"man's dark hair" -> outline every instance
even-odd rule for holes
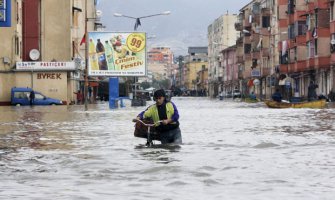
[[[162,89],[158,89],[160,90],[156,90],[154,93],[154,100],[155,100],[159,97],[166,97],[165,91]]]

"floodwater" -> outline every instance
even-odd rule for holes
[[[204,98],[180,98],[176,97],[172,99],[179,108],[182,134],[184,144],[180,146],[163,146],[157,145],[153,148],[144,147],[145,139],[133,137],[134,124],[130,121],[145,107],[131,107],[109,110],[107,103],[103,104],[89,105],[89,111],[85,112],[83,106],[9,107],[0,107],[0,199],[32,199],[36,200],[55,199],[105,199],[122,200],[126,199],[143,200],[153,199],[218,200],[226,199],[243,200],[278,200],[289,199],[300,200],[313,199],[332,200],[335,196],[335,109],[268,109],[262,103],[250,104],[238,102],[211,100]]]

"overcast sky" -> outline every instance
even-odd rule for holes
[[[99,0],[98,9],[102,11],[102,22],[106,27],[105,31],[123,31],[128,32],[133,31],[135,22],[136,20],[122,17],[114,17],[113,14],[118,13],[134,17],[138,17],[161,13],[165,11],[171,11],[171,15],[164,15],[141,19],[141,27],[140,25],[137,31],[146,32],[149,37],[155,34],[156,38],[148,40],[148,46],[164,46],[171,47],[176,56],[181,55],[186,55],[188,46],[207,46],[207,28],[215,19],[228,12],[231,14],[237,14],[241,8],[252,0]]]

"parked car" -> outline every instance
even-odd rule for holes
[[[11,104],[14,105],[30,105],[30,101],[29,97],[30,93],[34,90],[31,88],[25,88],[15,87],[11,89]],[[62,101],[57,99],[51,98],[45,96],[39,92],[38,91],[34,91],[35,95],[35,99],[34,100],[33,105],[63,105],[63,103]]]
[[[226,93],[226,98],[232,98],[233,96],[232,91],[230,91]]]
[[[233,98],[241,98],[241,94],[240,90],[234,90],[233,93],[232,97],[233,95]]]

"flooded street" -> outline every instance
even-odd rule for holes
[[[335,119],[335,109],[267,109],[263,103],[250,104],[238,102],[211,100],[204,98],[180,98],[172,98],[179,110],[182,134],[184,144],[180,146],[171,146],[148,148],[141,146],[147,142],[143,139],[133,137],[134,125],[131,121],[144,107],[128,107],[110,111],[107,103],[103,104],[89,105],[89,111],[85,112],[83,106],[0,107],[0,199],[111,199],[115,200],[134,199],[138,200],[157,199],[200,199],[213,199],[217,200],[228,199],[240,200],[247,199],[262,200],[275,199],[279,200],[286,199],[302,200],[309,199],[319,199],[330,200],[335,198],[335,128],[333,124]]]

